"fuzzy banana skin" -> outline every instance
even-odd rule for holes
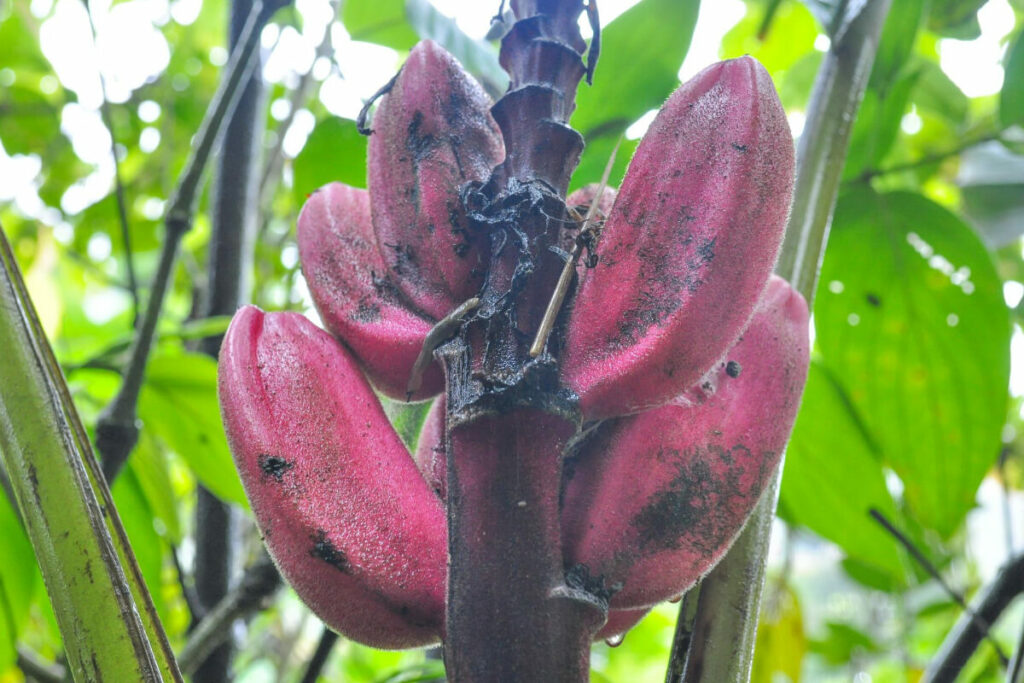
[[[406,305],[382,256],[371,224],[369,192],[339,183],[332,183],[319,189],[309,197],[298,219],[297,236],[302,270],[317,309],[326,327],[346,344],[360,362],[375,385],[392,398],[405,398],[406,389],[414,363],[434,322],[432,318],[412,311]],[[437,363],[431,363],[424,374],[421,387],[412,398],[419,399],[435,395],[443,389],[443,375]]]
[[[352,357],[330,336],[296,313],[264,313],[250,305],[237,313],[224,340],[219,366],[219,391],[222,413],[231,449],[265,543],[282,573],[299,595],[329,626],[353,640],[379,648],[408,648],[432,643],[442,636],[445,592],[446,525],[441,502],[424,481]]]
[[[368,150],[368,183],[372,198],[372,218],[382,258],[412,309],[439,320],[460,303],[478,292],[486,269],[486,236],[470,228],[459,193],[467,181],[485,182],[493,169],[505,156],[500,131],[490,113],[491,101],[478,83],[469,76],[455,58],[430,40],[416,45],[374,117]]]
[[[611,599],[613,609],[634,609],[650,606],[680,594],[711,568],[732,544],[775,470],[795,419],[808,365],[808,319],[805,301],[783,281],[773,276],[742,339],[725,356],[704,382],[666,406],[637,415],[606,422],[569,469],[572,473],[564,499],[562,524],[566,563],[584,565],[592,576],[602,576],[606,586],[620,586]]]
[[[694,384],[733,343],[745,326],[774,265],[782,239],[792,197],[794,162],[793,142],[785,114],[767,72],[754,58],[744,57],[710,66],[678,89],[664,105],[637,149],[602,231],[597,266],[582,279],[567,328],[563,368],[565,383],[579,395],[585,418],[597,419],[638,412],[667,402]]]

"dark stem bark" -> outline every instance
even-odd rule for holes
[[[319,640],[315,651],[306,668],[299,683],[316,683],[327,662],[331,652],[340,636],[329,628],[325,626]]]
[[[1019,555],[1003,566],[991,584],[984,589],[971,610],[963,613],[928,666],[922,678],[922,683],[953,683],[986,636],[986,631],[981,624],[994,624],[1011,602],[1024,591],[1024,555]],[[1021,655],[1018,651],[1014,658],[1019,659]]]
[[[256,222],[259,154],[265,128],[264,93],[259,54],[252,57],[254,67],[244,83],[238,102],[228,121],[218,149],[216,171],[212,184],[211,223],[212,230],[208,264],[208,284],[202,309],[204,317],[233,314],[238,307],[248,299],[251,286],[254,229]],[[196,551],[194,579],[199,608],[203,611],[211,609],[227,595],[230,587],[236,543],[234,510],[204,488],[199,486],[196,510]],[[232,641],[228,637],[198,665],[193,677],[194,683],[220,683],[231,680]],[[234,0],[231,5],[229,45],[236,50],[249,16],[259,5],[251,0]],[[201,345],[203,351],[214,358],[218,355],[222,339],[218,336],[204,339]],[[257,32],[265,23],[266,15],[262,13],[257,23]]]
[[[692,640],[700,591],[700,584],[698,583],[686,593],[680,603],[679,612],[666,673],[665,683],[680,683],[685,670],[688,655]]]
[[[502,133],[507,156],[483,186],[470,188],[469,217],[491,241],[490,265],[478,308],[467,316],[457,337],[437,350],[446,372],[449,562],[444,656],[449,680],[458,683],[485,681],[587,681],[590,642],[606,618],[607,597],[578,574],[567,575],[560,542],[559,505],[564,448],[580,426],[575,397],[558,383],[557,347],[532,359],[528,350],[563,264],[548,248],[556,244],[566,213],[564,195],[584,142],[568,125],[578,84],[588,70],[581,57],[586,49],[577,25],[583,9],[582,0],[512,0],[516,22],[502,40],[500,62],[510,75],[509,91],[491,109]]]
[[[181,671],[187,675],[195,672],[203,662],[208,662],[210,654],[229,638],[232,625],[236,620],[245,618],[263,607],[268,597],[274,594],[281,584],[280,575],[268,556],[264,554],[245,571],[241,579],[204,617],[192,632],[177,658]]]

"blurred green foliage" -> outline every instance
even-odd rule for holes
[[[1015,24],[1006,28],[1003,91],[969,98],[939,66],[939,39],[977,37],[985,0],[901,0],[894,3],[854,131],[814,312],[816,342],[807,392],[786,461],[779,512],[787,528],[766,594],[754,673],[756,681],[843,681],[865,671],[876,681],[915,681],[957,617],[959,611],[867,512],[876,508],[912,539],[958,588],[970,594],[980,588],[979,564],[994,565],[1005,556],[971,558],[966,523],[986,475],[1019,489],[1024,481],[1024,423],[1008,389],[1011,332],[1021,324],[1022,305],[1007,308],[1003,283],[1024,281],[1020,241],[1024,220],[1024,6],[1012,2]],[[40,30],[55,10],[46,2],[0,3],[0,143],[27,176],[17,199],[0,187],[0,216],[88,425],[113,394],[131,336],[134,313],[126,283],[126,250],[112,184],[83,208],[68,201],[68,190],[97,172],[97,165],[79,158],[62,122],[79,95],[59,80],[40,46]],[[190,620],[176,561],[189,553],[196,482],[243,509],[246,504],[218,422],[215,364],[193,351],[195,338],[224,331],[226,320],[190,321],[203,289],[209,225],[204,195],[196,226],[185,241],[140,405],[143,436],[113,494],[174,647],[181,647]],[[146,294],[163,236],[159,216],[219,77],[227,14],[225,0],[203,0],[195,21],[157,24],[171,51],[166,68],[109,108],[125,189],[131,256]],[[366,143],[352,120],[333,115],[317,96],[326,76],[297,69],[271,85],[268,105],[309,113],[306,143],[283,152],[283,141],[304,126],[298,116],[273,115],[263,147],[268,164],[262,176],[253,301],[267,308],[309,311],[295,257],[294,222],[304,198],[327,181],[365,186]],[[582,85],[573,122],[589,142],[572,187],[596,181],[626,128],[662,103],[675,87],[697,23],[698,0],[644,0],[606,25],[593,87]],[[826,46],[859,4],[827,0],[746,0],[746,14],[725,35],[718,52],[723,59],[751,53],[769,69],[797,128]],[[15,665],[17,642],[54,661],[61,647],[29,546],[6,496],[0,500],[0,683],[23,680]],[[495,44],[469,37],[425,0],[348,0],[337,19],[355,39],[384,45],[402,55],[421,37],[433,38],[449,49],[496,94],[504,87]],[[239,681],[296,680],[320,630],[316,619],[287,591],[254,621],[236,663]],[[676,605],[655,608],[617,647],[596,644],[592,657],[595,681],[661,681],[675,623]],[[441,667],[422,652],[378,652],[344,641],[335,650],[323,678],[356,682],[429,680]],[[967,682],[1002,679],[991,649],[982,648],[962,676]],[[268,50],[288,31],[302,31],[306,18],[288,8],[276,15],[264,41]],[[421,409],[391,411],[407,442],[413,442],[425,412]],[[622,139],[610,183],[620,181],[638,140]],[[1020,615],[997,624],[995,635],[1012,651]],[[325,45],[330,76],[345,78],[332,43]],[[250,527],[248,546],[254,553],[259,541]]]

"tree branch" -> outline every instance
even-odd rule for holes
[[[325,626],[319,639],[318,644],[313,656],[308,663],[301,679],[299,683],[316,683],[325,665],[334,646],[339,639],[339,635]]]
[[[973,609],[965,611],[949,633],[925,671],[920,683],[953,683],[985,636],[986,631],[980,626],[979,621],[985,624],[994,624],[1007,606],[1019,595],[1024,592],[1024,555],[1019,555],[1002,566],[993,582],[981,591]],[[1019,650],[1014,657],[1019,660],[1021,655]]]
[[[700,583],[698,583],[685,594],[680,603],[678,617],[665,678],[665,683],[677,683],[682,680],[692,639],[700,593]]]
[[[127,369],[119,392],[99,417],[96,430],[96,446],[101,455],[104,475],[112,483],[138,440],[139,427],[136,415],[137,403],[162,306],[170,281],[181,238],[191,227],[199,195],[200,179],[212,152],[213,145],[225,121],[237,102],[241,84],[253,66],[253,56],[259,43],[258,25],[262,2],[256,0],[243,33],[244,39],[239,41],[239,48],[233,51],[222,80],[200,127],[165,216],[166,237],[161,251],[159,264],[144,317],[136,335]]]
[[[918,159],[881,168],[865,170],[861,175],[857,177],[856,182],[867,182],[877,177],[913,170],[938,163],[959,155],[968,149],[977,145],[1000,139],[1001,132],[994,132],[962,143],[950,149],[926,155]]]
[[[949,584],[934,565],[911,540],[901,532],[877,509],[871,508],[868,513],[876,521],[905,548],[911,556],[942,588],[961,608],[967,616],[971,618],[975,626],[993,646],[1003,667],[1007,667],[1008,659],[999,644],[992,637],[990,633],[990,623],[974,612],[967,603],[963,595]]]
[[[18,644],[16,648],[16,666],[31,680],[35,680],[41,683],[62,683],[68,673],[65,668],[59,664],[47,662],[37,653],[26,646]]]
[[[198,624],[192,632],[177,658],[180,669],[186,675],[192,675],[202,662],[221,644],[229,637],[232,624],[238,619],[243,618],[262,607],[264,601],[276,591],[281,584],[280,575],[268,556],[264,554],[258,561],[248,568],[239,582]]]

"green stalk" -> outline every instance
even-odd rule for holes
[[[841,23],[817,76],[797,154],[797,174],[791,218],[776,271],[793,285],[811,306],[838,192],[853,123],[864,95],[891,0],[870,0],[853,19]],[[752,665],[766,561],[781,472],[781,465],[742,533],[724,559],[701,583],[696,622],[682,680],[686,683],[719,683],[748,681]],[[842,2],[840,17],[847,12]]]
[[[40,567],[65,644],[68,666],[76,681],[182,681],[117,514],[67,390],[66,383],[41,328],[6,237],[0,231],[0,346],[7,350],[0,366],[0,451]]]

